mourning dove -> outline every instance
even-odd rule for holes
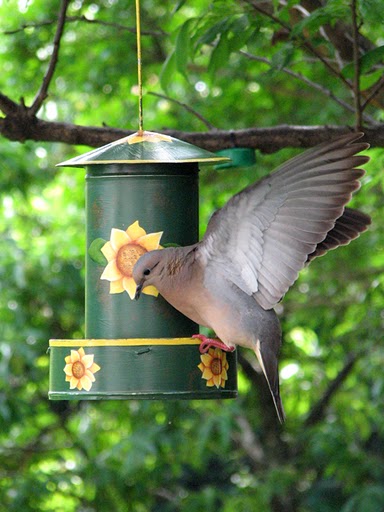
[[[359,181],[365,170],[355,168],[369,161],[367,156],[355,155],[370,146],[365,142],[354,142],[362,137],[363,133],[353,133],[341,137],[329,143],[322,144],[288,161],[271,174],[232,197],[223,208],[215,212],[210,220],[204,237],[199,243],[185,247],[173,247],[148,252],[137,261],[133,271],[133,277],[137,285],[136,299],[144,286],[153,285],[170,304],[193,321],[214,331],[219,341],[197,335],[202,340],[201,351],[207,350],[210,345],[219,346],[225,350],[233,350],[238,345],[253,349],[267,381],[280,422],[284,422],[285,416],[279,392],[278,357],[281,344],[281,328],[274,308],[297,278],[299,272],[309,261],[333,248],[347,244],[366,230],[371,218],[361,212],[344,207],[360,185]]]

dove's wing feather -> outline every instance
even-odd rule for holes
[[[315,258],[323,255],[330,250],[342,245],[346,245],[352,240],[356,239],[361,233],[368,229],[371,222],[370,217],[360,211],[346,207],[342,216],[338,218],[332,230],[328,232],[326,238],[319,244],[317,246],[314,252],[308,255],[308,261],[311,261]]]
[[[368,161],[366,156],[353,156],[369,146],[364,143],[354,143],[362,134],[351,134],[308,151],[286,163],[269,176],[234,196],[222,209],[215,213],[210,222],[205,236],[200,245],[200,251],[206,267],[205,278],[208,287],[211,271],[221,273],[246,293],[253,296],[264,309],[269,309],[278,303],[295,280],[311,254],[316,252],[316,248],[334,227],[337,219],[342,216],[345,206],[351,198],[352,193],[360,187],[358,179],[364,174],[363,170],[354,168]]]
[[[272,223],[276,213],[282,202],[279,198],[265,202],[265,197],[269,190],[268,184],[261,182],[258,188],[248,195],[237,194],[220,210],[213,215],[208,225],[207,231],[200,245],[200,251],[205,261],[207,278],[209,279],[210,267],[219,273],[225,274],[227,278],[249,295],[253,294],[258,287],[259,270],[262,264],[264,253],[263,245],[259,242],[263,237],[266,227]],[[252,214],[256,208],[258,215]]]

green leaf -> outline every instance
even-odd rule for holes
[[[370,51],[363,55],[360,59],[360,72],[362,75],[367,73],[372,70],[373,67],[383,62],[384,58],[384,46],[380,46]],[[352,79],[354,75],[354,63],[350,62],[343,68],[342,73],[345,78]],[[383,72],[381,69],[381,75]]]
[[[232,53],[239,50],[246,44],[249,39],[255,35],[255,29],[249,21],[249,17],[245,15],[243,16],[236,16],[233,20],[230,29],[231,36],[229,40],[230,44],[230,49]]]
[[[345,505],[342,509],[342,512],[356,512],[360,511],[369,512],[375,512],[379,510],[383,510],[384,504],[384,487],[380,485],[367,485],[357,494],[352,497]]]
[[[384,23],[384,19],[383,6],[382,0],[361,0],[359,3],[359,9],[362,16],[364,20],[373,23],[380,23],[380,24]]]
[[[186,0],[179,0],[174,7],[172,11],[172,14],[174,14],[180,10],[186,2]]]
[[[383,75],[383,69],[379,69],[375,71],[375,72],[364,75],[360,77],[360,89],[363,91],[370,88],[380,80]]]
[[[227,31],[228,27],[231,23],[232,17],[225,17],[225,18],[216,23],[212,26],[198,39],[197,44],[199,46],[205,44],[212,44],[216,39],[220,35]]]
[[[159,78],[162,89],[167,92],[172,82],[172,79],[176,71],[176,62],[175,51],[172,51],[168,56],[161,69]]]
[[[209,63],[208,69],[212,77],[220,67],[224,67],[228,62],[229,57],[230,53],[229,43],[227,35],[223,33],[214,49],[213,49]]]
[[[101,265],[106,265],[104,264],[108,261],[107,260],[101,251],[101,249],[104,245],[106,242],[105,240],[101,238],[96,238],[90,245],[88,251],[88,253],[91,259],[95,262]]]
[[[272,70],[280,70],[289,65],[293,57],[294,53],[294,45],[290,42],[283,45],[280,50],[273,54],[271,61]]]
[[[195,22],[195,19],[191,18],[186,21],[181,27],[178,33],[176,38],[174,54],[175,54],[175,65],[177,70],[188,80],[187,70],[187,66],[189,61],[190,54],[191,40],[190,28],[191,24]]]
[[[369,51],[361,57],[360,62],[360,70],[362,74],[369,72],[374,66],[380,63],[382,64],[384,60],[384,45],[381,46],[373,49],[374,50]]]
[[[327,5],[314,11],[308,16],[295,25],[291,33],[292,37],[296,37],[302,34],[304,30],[308,31],[312,35],[316,33],[322,25],[332,25],[337,20],[345,18],[349,14],[349,10],[346,6],[334,1],[327,4]]]

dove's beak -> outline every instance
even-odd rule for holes
[[[134,299],[137,300],[140,298],[141,292],[143,287],[143,283],[142,282],[138,284],[136,288],[136,291]]]

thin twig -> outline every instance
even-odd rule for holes
[[[314,425],[322,420],[325,414],[326,409],[331,399],[341,386],[352,370],[354,366],[361,354],[359,353],[351,354],[347,357],[347,361],[334,380],[331,381],[323,395],[319,400],[314,406],[307,417],[305,423],[306,426]]]
[[[354,77],[353,82],[353,94],[355,109],[355,126],[356,130],[361,130],[362,124],[361,95],[360,97],[360,60],[358,40],[359,34],[359,30],[357,18],[357,9],[356,0],[352,0],[351,4],[352,18],[353,46]]]
[[[91,19],[83,15],[80,16],[67,16],[65,21],[68,23],[79,22],[77,21],[104,26],[118,30],[127,31],[133,34],[137,33],[135,27],[128,27],[124,25],[114,22],[110,22],[97,19]],[[35,29],[54,24],[58,21],[56,20],[44,20],[46,21],[31,23],[24,23],[18,29],[8,30],[3,32],[4,35],[13,35],[26,30],[26,29],[33,28]],[[169,35],[165,32],[160,29],[156,31],[146,30],[142,30],[141,35],[146,36],[152,36],[156,37]]]
[[[63,34],[65,23],[66,14],[69,3],[70,0],[62,0],[59,12],[57,26],[53,44],[53,49],[47,70],[40,88],[31,106],[28,110],[30,115],[36,115],[41,106],[48,95],[48,90],[55,71],[58,60],[61,39]]]
[[[239,428],[239,431],[235,430],[232,435],[233,440],[245,451],[255,468],[259,468],[266,464],[264,448],[256,436],[246,416],[242,415],[236,415],[236,422]]]
[[[57,22],[57,20],[47,20],[42,22],[34,23],[24,23],[16,29],[2,31],[3,35],[14,35],[18,33],[22,32],[28,29],[33,28],[31,29],[39,28],[51,25]]]
[[[191,113],[196,117],[210,130],[215,130],[216,128],[214,125],[199,113],[188,105],[180,101],[162,94],[157,93],[153,92],[149,92],[148,94],[167,100],[173,102],[178,105],[182,107],[186,110]]]
[[[384,87],[384,76],[382,76],[378,82],[374,86],[370,95],[366,97],[365,101],[361,106],[361,111],[364,111],[371,102],[379,93]]]
[[[127,31],[134,34],[136,33],[136,27],[128,27],[124,25],[113,22],[109,22],[98,19],[90,19],[83,15],[81,16],[77,16],[67,17],[67,22],[79,21],[83,21],[90,24],[96,24],[124,31]],[[161,29],[153,30],[149,30],[141,29],[141,36],[148,36],[159,37],[168,36],[167,32],[166,32]]]
[[[355,112],[354,107],[345,102],[336,96],[335,96],[333,92],[325,87],[317,83],[312,81],[300,73],[295,72],[285,66],[280,70],[304,83],[308,86],[317,90],[326,96],[330,98],[341,106],[346,110],[350,112]],[[264,57],[257,56],[246,51],[240,50],[238,53],[252,60],[264,63],[271,67],[272,67],[272,62],[268,59]],[[364,119],[373,124],[377,123],[375,119],[365,114]]]

